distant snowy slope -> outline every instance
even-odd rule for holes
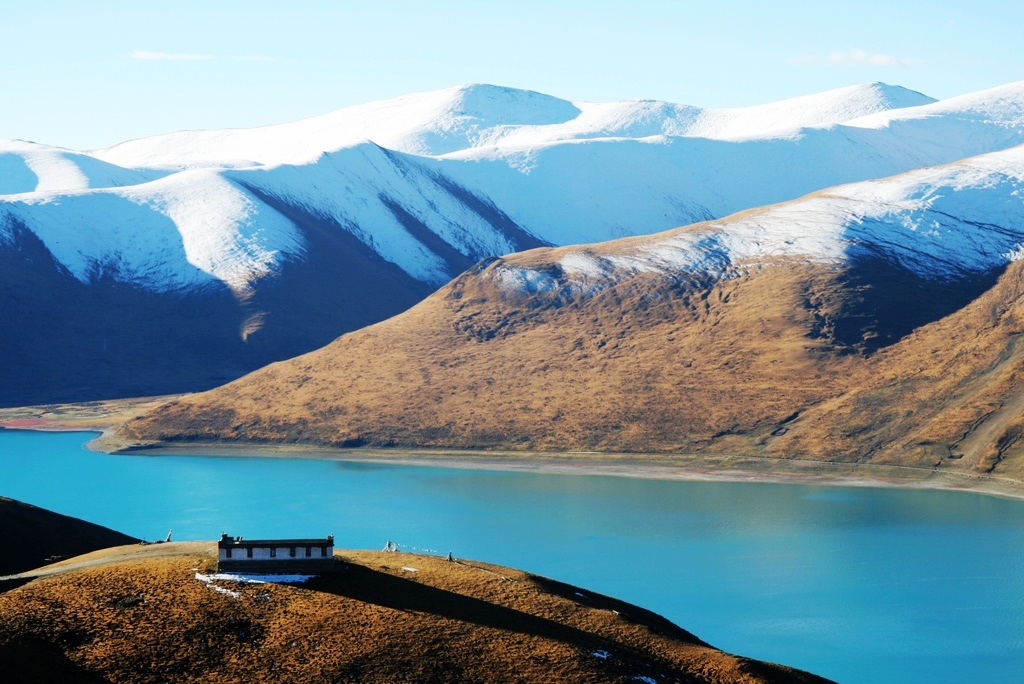
[[[774,103],[733,109],[706,109],[686,134],[692,136],[725,139],[741,139],[781,133],[792,129],[840,124],[859,117],[901,109],[912,108],[933,103],[936,99],[902,87],[876,82],[836,89],[819,94],[793,98]]]
[[[803,127],[833,124],[898,107],[910,107],[935,101],[931,98],[902,88],[878,83],[849,87],[765,105],[733,109],[709,109],[645,100],[605,103],[571,102],[535,92],[488,85],[468,85],[355,106],[296,122],[259,128],[180,132],[131,141],[91,154],[114,164],[136,167],[181,168],[204,165],[303,164],[320,155],[366,139],[394,150],[420,155],[437,156],[477,147],[534,145],[584,138],[620,137],[637,138],[654,135],[695,136],[722,139],[766,136]]]
[[[0,195],[36,192],[68,191],[133,185],[155,179],[167,174],[158,171],[129,169],[105,162],[84,153],[17,140],[0,140]]]
[[[302,240],[291,223],[232,184],[216,171],[181,172],[165,179],[126,188],[58,194],[36,193],[0,203],[0,244],[11,237],[15,225],[29,227],[64,268],[83,283],[103,276],[154,290],[177,290],[222,282],[238,288],[267,273],[286,256],[302,252]]]
[[[903,145],[927,156],[969,156],[1017,144],[1024,135],[1024,80],[986,90],[955,97],[912,109],[887,111],[847,121],[844,126],[851,129],[867,129],[888,133],[892,143]]]
[[[96,157],[113,163],[137,167],[182,168],[207,165],[300,164],[315,160],[321,154],[367,140],[391,149],[416,154],[437,155],[474,146],[480,138],[490,138],[494,130],[510,126],[563,123],[577,116],[580,110],[570,102],[531,91],[482,85],[458,87],[403,96],[389,100],[364,104],[295,122],[259,128],[180,132],[125,142],[111,148],[92,152]]]
[[[726,215],[746,209],[792,199],[826,187],[897,174],[924,166],[942,164],[1024,143],[1024,109],[1006,118],[977,121],[960,136],[949,135],[949,128],[963,125],[940,116],[902,127],[875,129],[841,126],[802,129],[794,136],[736,141],[660,136],[642,139],[584,140],[518,148],[507,147],[479,148],[443,158],[445,172],[491,199],[518,223],[552,244],[569,244],[636,235]]]
[[[879,259],[928,280],[949,280],[983,273],[1024,258],[1024,145],[942,166],[919,169],[892,177],[832,188],[792,201],[656,235],[575,248],[563,248],[555,262],[559,269],[520,267],[514,259],[491,273],[507,288],[527,293],[560,291],[578,293],[595,292],[643,273],[654,273],[685,280],[734,277],[781,259],[826,265],[843,265],[865,258]]]
[[[335,230],[347,232],[387,262],[395,264],[418,281],[438,286],[484,256],[509,252],[541,244],[479,198],[408,156],[388,151],[370,142],[328,153],[309,165],[227,170],[199,169],[179,172],[162,179],[125,188],[59,193],[38,192],[0,198],[0,245],[15,225],[27,227],[72,275],[84,283],[101,275],[155,290],[176,290],[219,281],[240,292],[258,279],[276,272],[286,258],[301,262],[307,245],[295,223],[296,216],[332,223]]]
[[[90,156],[26,143],[7,143],[3,180],[14,194],[0,195],[0,209],[34,232],[77,278],[101,271],[157,290],[185,287],[211,277],[237,288],[274,272],[284,258],[301,259],[303,239],[292,225],[296,215],[330,223],[418,281],[438,286],[481,257],[542,244],[576,244],[654,232],[794,198],[825,187],[889,175],[1024,143],[1024,82],[939,103],[907,89],[873,83],[751,108],[718,111],[647,101],[604,104],[574,103],[533,92],[490,86],[464,86],[359,106],[290,124],[257,129],[185,132],[130,142]],[[129,167],[200,167],[177,172],[125,169]]]
[[[801,128],[832,125],[870,114],[931,103],[934,99],[904,88],[877,83],[848,87],[762,105],[737,108],[702,108],[649,100],[641,100],[611,103],[575,103],[580,109],[580,115],[564,123],[532,126],[507,127],[480,141],[503,147],[542,145],[551,142],[591,138],[643,138],[653,136],[679,136],[726,140],[761,138],[793,133]]]
[[[371,143],[362,143],[324,155],[312,164],[225,171],[225,175],[241,185],[326,220],[351,233],[387,261],[396,264],[415,279],[438,286],[481,258],[543,244],[509,220],[502,212],[439,172],[437,162],[387,150]]]

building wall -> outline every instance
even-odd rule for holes
[[[327,558],[313,559],[297,559],[282,561],[277,560],[243,561],[226,560],[218,562],[218,571],[223,572],[233,572],[258,574],[262,573],[269,574],[318,574],[332,572],[335,568],[335,560],[333,556]]]
[[[257,547],[252,549],[253,554],[251,558],[247,556],[247,548],[231,548],[232,554],[229,560],[227,556],[227,549],[219,548],[218,557],[220,561],[228,560],[237,561],[282,560],[316,559],[323,558],[320,547],[310,547],[312,555],[307,559],[305,546],[296,546],[296,557],[291,558],[289,554],[290,547],[276,547],[276,557],[272,555],[271,547]],[[326,558],[333,557],[333,547],[327,547]]]
[[[321,547],[310,547],[312,556],[305,556],[306,546],[297,546],[295,558],[289,555],[289,547],[276,547],[276,556],[271,556],[271,547],[254,547],[252,558],[248,557],[246,548],[232,548],[231,558],[227,558],[227,549],[218,548],[218,570],[223,571],[282,573],[315,573],[329,571],[334,567],[333,547],[328,547],[326,556],[321,556]]]

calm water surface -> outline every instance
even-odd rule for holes
[[[252,537],[336,535],[339,548],[383,548],[385,541],[517,567],[609,594],[656,611],[724,650],[801,667],[843,682],[1024,682],[1024,502],[961,493],[755,484],[660,481],[597,476],[550,475],[280,459],[101,455],[84,450],[85,433],[0,432],[0,494],[150,539],[161,538],[173,527],[175,540],[214,539],[224,532]]]

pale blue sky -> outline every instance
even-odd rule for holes
[[[189,1],[77,2],[0,0],[0,136],[84,149],[110,145],[126,139],[187,128],[243,127],[288,121],[371,100],[476,81],[528,88],[565,98],[603,101],[645,97],[703,106],[749,105],[875,80],[901,85],[941,98],[1024,79],[1024,2],[975,0],[971,2],[859,1],[698,2],[654,0],[470,2],[463,0],[344,2]]]

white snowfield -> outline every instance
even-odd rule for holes
[[[364,104],[290,123],[258,128],[179,132],[122,143],[109,149],[92,151],[94,157],[122,166],[176,169],[206,165],[305,164],[322,154],[368,140],[393,150],[424,156],[439,156],[478,147],[540,145],[557,141],[592,138],[640,138],[655,135],[693,136],[717,139],[751,138],[807,127],[834,124],[895,108],[929,104],[935,99],[907,89],[876,83],[849,87],[764,105],[732,109],[710,109],[646,100],[605,103],[572,102],[531,91],[488,85],[467,85]]]
[[[79,190],[93,188],[106,188],[141,184],[167,175],[167,171],[128,169],[105,162],[88,154],[34,143],[14,140],[0,140],[0,195],[38,192]]]
[[[1024,144],[1024,81],[940,102],[906,89],[874,83],[749,108],[708,109],[651,101],[608,103],[571,102],[535,92],[482,85],[464,86],[366,104],[293,123],[250,129],[187,131],[127,142],[105,150],[78,152],[18,141],[0,141],[0,245],[14,241],[23,228],[34,234],[69,272],[84,283],[104,274],[157,291],[185,290],[221,282],[240,292],[290,262],[300,262],[311,246],[299,223],[306,219],[350,233],[375,253],[419,281],[439,285],[455,275],[463,261],[520,250],[524,236],[555,245],[579,244],[650,233],[798,197],[834,185],[877,178]],[[806,219],[802,224],[812,236],[829,232]]]
[[[835,187],[791,201],[652,236],[565,250],[556,262],[562,273],[546,268],[524,268],[511,263],[500,263],[488,273],[507,289],[525,293],[548,292],[572,295],[588,295],[638,275],[651,273],[679,279],[719,279],[738,275],[780,258],[813,263],[840,265],[860,257],[881,257],[927,279],[948,279],[984,272],[1024,258],[1024,145],[942,166],[923,168],[888,178]]]

